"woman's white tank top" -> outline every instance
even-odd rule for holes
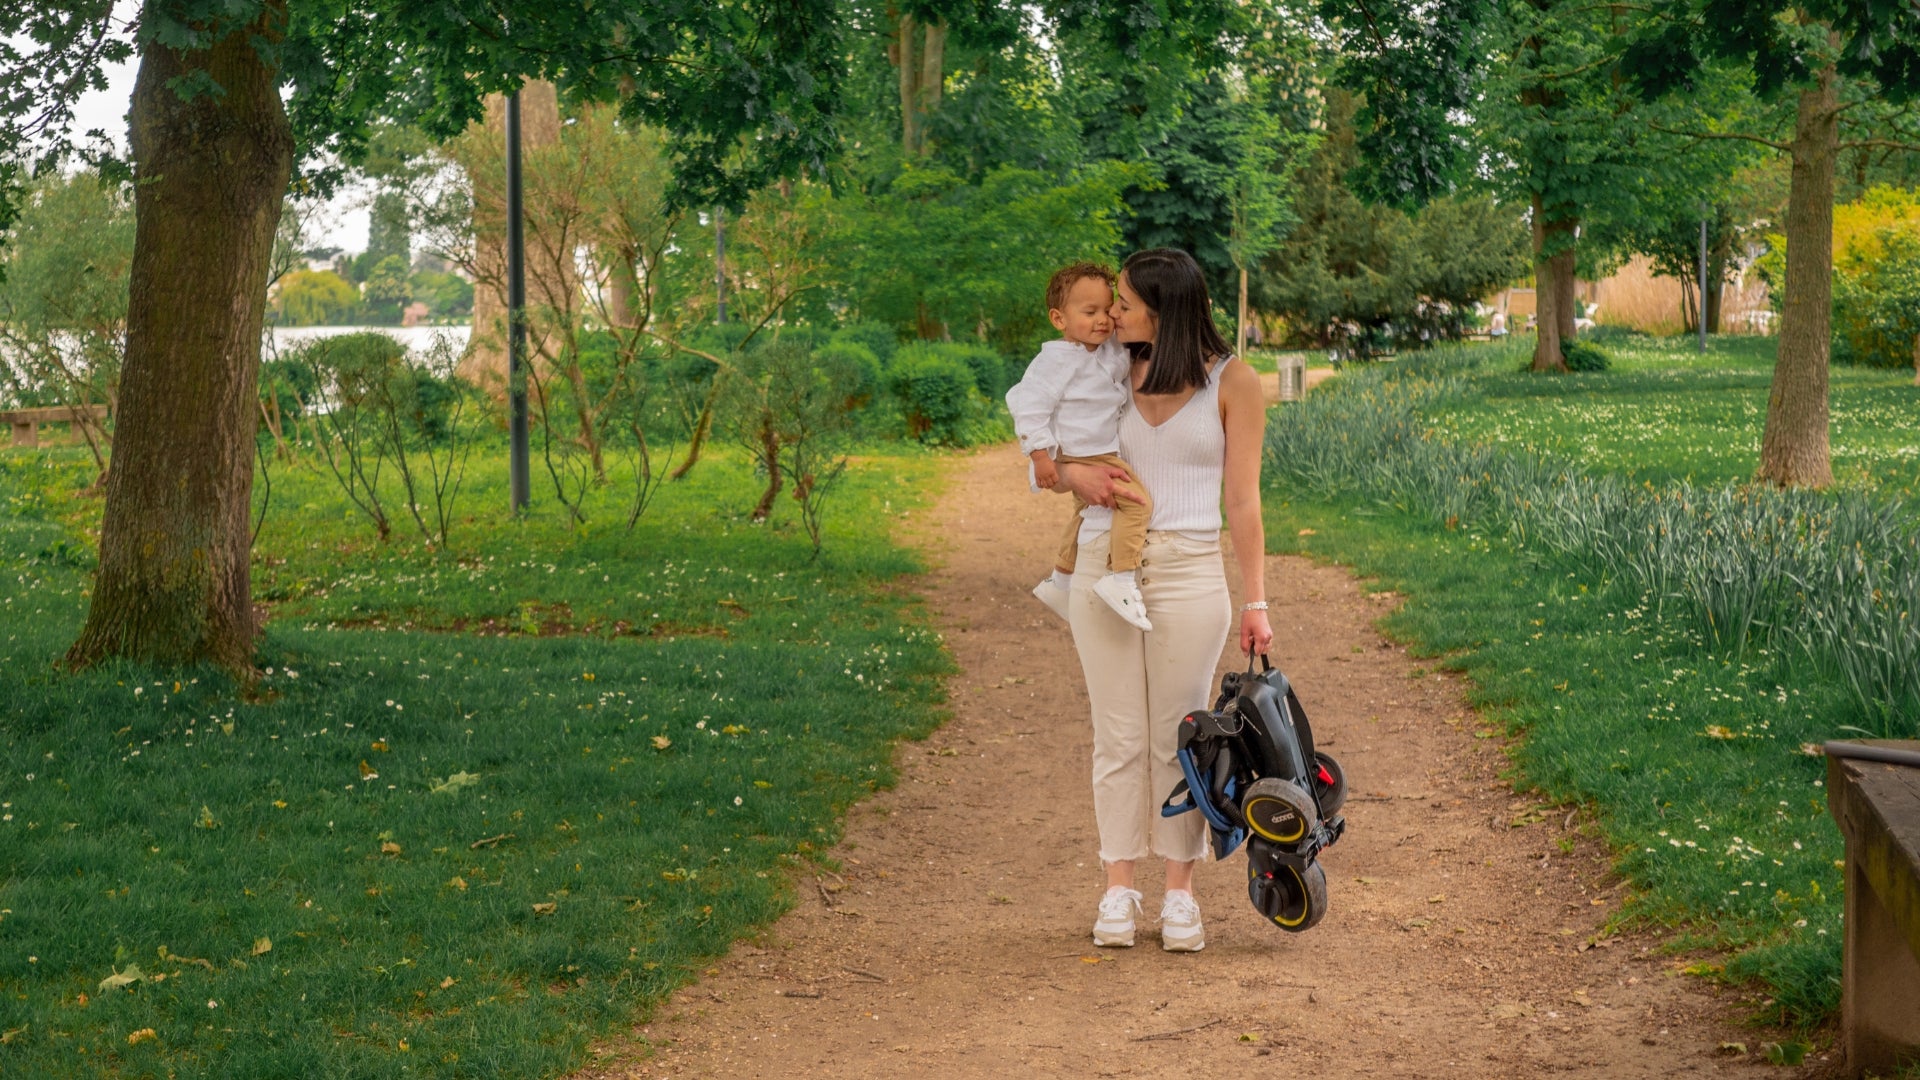
[[[1215,364],[1206,381],[1174,415],[1158,426],[1148,424],[1131,402],[1121,421],[1119,437],[1121,455],[1142,482],[1154,503],[1149,530],[1178,532],[1198,540],[1216,540],[1220,532],[1225,436],[1218,397],[1221,370],[1234,359],[1230,358]],[[1111,509],[1089,506],[1082,515],[1081,539],[1082,543],[1111,528]]]

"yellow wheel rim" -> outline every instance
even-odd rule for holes
[[[1255,826],[1255,831],[1265,838],[1276,842],[1289,843],[1299,840],[1305,835],[1306,821],[1296,812],[1294,816],[1294,829],[1289,833],[1284,834],[1272,831],[1263,826]],[[1278,803],[1283,810],[1291,811],[1294,809],[1280,800],[1267,798],[1256,798],[1250,801],[1246,809],[1246,816],[1250,825],[1259,818],[1261,805],[1265,803]]]

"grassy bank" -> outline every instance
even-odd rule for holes
[[[1813,1024],[1838,1003],[1840,841],[1825,809],[1821,762],[1801,749],[1853,726],[1898,727],[1914,719],[1896,710],[1863,711],[1860,689],[1832,658],[1849,652],[1813,619],[1790,623],[1793,610],[1829,603],[1849,585],[1795,581],[1834,556],[1835,534],[1863,537],[1875,566],[1911,569],[1912,530],[1883,502],[1908,481],[1891,454],[1871,480],[1837,496],[1781,497],[1673,478],[1729,475],[1731,455],[1698,466],[1691,446],[1719,445],[1718,430],[1754,392],[1719,367],[1659,369],[1655,348],[1611,374],[1555,379],[1520,375],[1512,349],[1482,347],[1342,377],[1343,385],[1277,417],[1269,446],[1274,544],[1345,562],[1410,597],[1389,628],[1473,677],[1477,701],[1491,721],[1520,736],[1513,751],[1518,777],[1554,798],[1588,801],[1634,892],[1616,920],[1674,929],[1676,943],[1730,951],[1729,971],[1761,980],[1773,1018]],[[1854,413],[1902,392],[1861,376],[1858,399],[1836,393],[1837,427],[1872,425]],[[1912,627],[1891,610],[1862,611],[1894,647],[1911,646]],[[1599,431],[1628,433],[1605,442],[1618,455],[1587,468],[1571,461]],[[1640,422],[1636,397],[1691,404],[1699,424],[1678,421],[1679,406]],[[1762,357],[1748,356],[1734,368],[1763,371]],[[1769,574],[1788,586],[1762,587]]]
[[[52,669],[83,617],[95,499],[73,494],[81,465],[58,454],[1,457],[0,781],[0,1063],[9,1075],[546,1077],[577,1063],[588,1041],[656,1001],[734,939],[773,918],[791,901],[790,872],[835,838],[839,810],[889,779],[890,745],[935,723],[944,651],[894,582],[917,566],[888,531],[933,472],[929,457],[880,458],[849,479],[818,562],[798,527],[745,521],[759,487],[741,462],[719,457],[668,489],[632,534],[620,527],[618,474],[577,531],[543,499],[525,522],[502,515],[504,461],[482,456],[446,551],[401,535],[383,545],[317,475],[283,472],[256,550],[256,591],[271,607],[259,685],[241,689],[212,671],[162,672],[122,666],[70,677]]]
[[[1524,352],[1506,353],[1500,363],[1488,363],[1476,374],[1474,392],[1448,402],[1430,418],[1451,437],[1542,453],[1658,484],[1681,480],[1704,484],[1746,481],[1757,465],[1777,339],[1758,337],[1711,338],[1707,354],[1697,353],[1694,339],[1619,335],[1602,344],[1614,366],[1607,372],[1544,379],[1522,371]],[[1920,414],[1912,371],[1841,366],[1831,368],[1831,441],[1836,482],[1844,489],[1870,489],[1907,499],[1920,492]]]

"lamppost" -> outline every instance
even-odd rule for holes
[[[509,318],[508,361],[510,413],[510,497],[512,510],[516,515],[525,511],[530,497],[526,379],[526,340],[523,211],[522,206],[521,133],[520,96],[516,89],[506,101],[506,205],[507,227],[506,250]]]

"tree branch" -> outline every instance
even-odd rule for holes
[[[1665,133],[1700,140],[1723,140],[1746,141],[1764,145],[1784,153],[1791,153],[1791,145],[1748,133],[1696,132],[1669,128],[1650,121],[1646,124],[1651,129]]]
[[[1882,148],[1909,152],[1920,153],[1920,144],[1907,143],[1886,139],[1867,139],[1842,142],[1837,144],[1837,150],[1876,148]]]

